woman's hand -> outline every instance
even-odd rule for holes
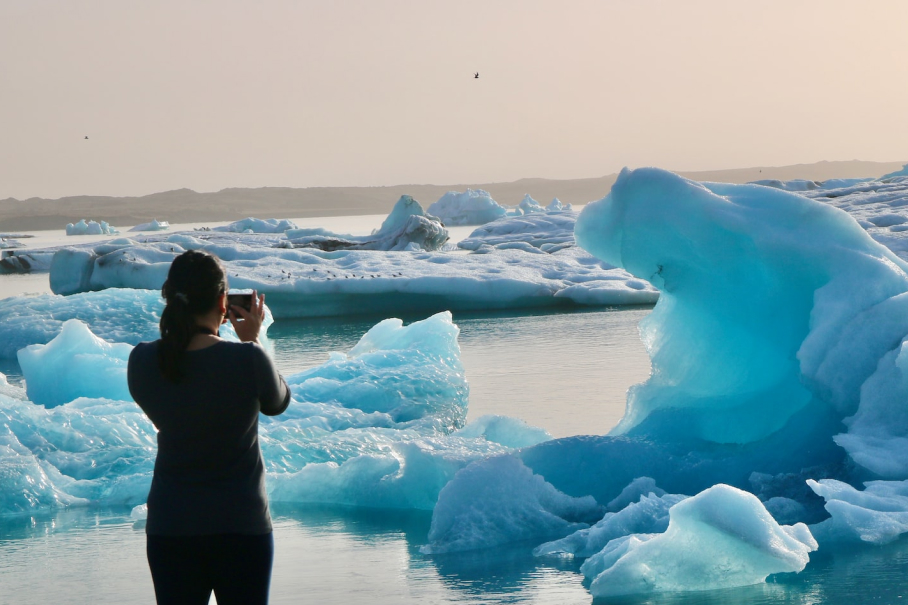
[[[258,337],[265,315],[264,308],[265,294],[259,296],[256,290],[253,290],[251,305],[251,309],[248,311],[241,307],[232,304],[228,310],[228,317],[235,331],[241,342],[258,342]]]

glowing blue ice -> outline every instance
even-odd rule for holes
[[[126,379],[126,368],[128,359],[133,347],[127,344],[106,342],[93,334],[86,325],[78,320],[72,319],[65,322],[59,335],[47,345],[35,344],[18,351],[18,359],[26,381],[28,398],[36,404],[52,407],[72,401],[80,397],[108,399],[126,401],[131,400]]]
[[[365,506],[432,509],[443,486],[461,469],[475,460],[512,451],[514,444],[535,444],[549,437],[544,431],[504,418],[484,418],[476,427],[464,426],[468,395],[457,339],[458,330],[448,313],[405,326],[398,319],[378,323],[348,354],[334,354],[325,364],[288,377],[294,400],[285,415],[261,419],[260,434],[268,472],[268,485],[273,501],[320,502]],[[138,505],[145,501],[154,460],[155,431],[125,390],[123,371],[131,345],[108,343],[91,334],[83,323],[71,319],[52,342],[22,350],[23,369],[30,394],[0,379],[0,491],[0,514],[79,504]],[[83,298],[89,304],[94,296],[125,303],[109,293],[94,293]],[[130,308],[119,306],[117,316],[128,317]],[[106,327],[114,334],[123,327],[109,322]]]

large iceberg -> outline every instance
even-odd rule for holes
[[[876,178],[854,179],[834,179],[822,182],[806,181],[757,181],[756,184],[796,192],[802,196],[828,204],[847,212],[875,239],[888,247],[904,259],[908,259],[908,174],[905,169]]]
[[[464,192],[448,191],[437,201],[428,207],[427,212],[440,218],[447,225],[455,226],[460,225],[480,225],[497,219],[507,215],[508,209],[496,202],[487,191],[480,189],[468,189]]]
[[[432,251],[440,249],[449,239],[448,231],[437,217],[426,214],[419,202],[410,196],[403,195],[378,229],[368,236],[357,236],[335,233],[322,228],[292,229],[286,231],[287,241],[280,244],[294,248],[314,248],[327,251],[344,250],[419,251],[417,250]]]

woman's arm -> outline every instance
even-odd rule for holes
[[[275,367],[271,359],[262,347],[256,344],[252,347],[253,351],[253,367],[256,379],[258,395],[261,413],[271,416],[279,415],[286,410],[290,402],[290,389]]]

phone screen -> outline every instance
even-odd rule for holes
[[[227,301],[228,309],[233,306],[241,307],[247,311],[251,311],[252,303],[252,294],[228,294]]]

